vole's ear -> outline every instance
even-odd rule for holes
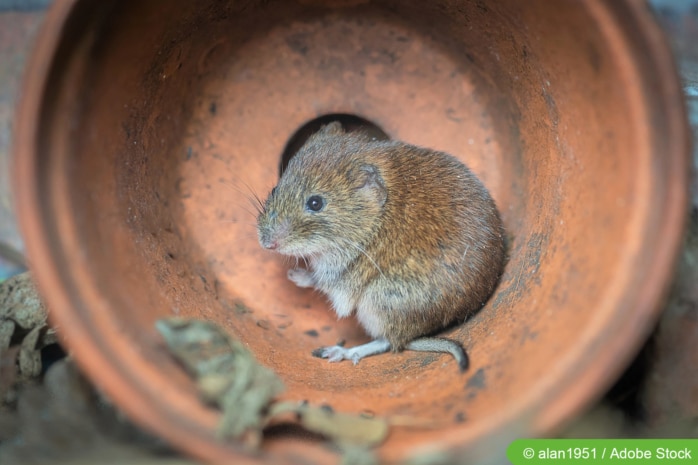
[[[334,121],[330,123],[321,127],[317,134],[328,135],[341,135],[346,134],[340,122],[338,121]]]
[[[387,189],[384,180],[379,171],[374,165],[365,164],[358,167],[358,190],[370,195],[382,207],[385,203],[387,199]]]

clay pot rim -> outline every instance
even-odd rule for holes
[[[145,392],[132,378],[133,373],[122,365],[111,347],[103,345],[91,332],[88,323],[74,318],[74,303],[81,296],[69,287],[58,266],[59,260],[45,219],[39,210],[42,186],[27,181],[37,181],[41,110],[44,104],[56,53],[66,34],[66,23],[78,0],[57,0],[48,12],[28,64],[14,130],[13,180],[16,206],[28,253],[37,285],[45,296],[51,295],[51,319],[56,323],[70,321],[70,325],[61,326],[62,338],[71,340],[71,347],[83,347],[73,355],[81,367],[93,380],[98,372],[100,387],[135,420],[173,443],[187,443],[188,453],[198,452],[202,459],[223,461],[231,451],[243,463],[259,463],[238,450],[234,444],[215,443],[207,433],[161,403],[147,403]],[[686,154],[683,161],[677,156],[672,158],[667,178],[681,181],[666,184],[666,198],[676,200],[668,204],[652,234],[663,239],[650,249],[648,263],[653,263],[655,276],[670,276],[682,239],[688,195],[687,187],[690,174],[690,142],[682,91],[668,44],[646,6],[628,2],[626,6],[634,15],[625,21],[635,23],[648,40],[644,52],[655,66],[659,79],[661,102],[666,106],[664,114],[671,136],[666,138],[667,153]],[[545,404],[528,405],[528,412],[549,412],[534,424],[534,430],[540,434],[564,423],[594,400],[585,397],[586,386],[609,384],[609,373],[617,373],[634,355],[644,339],[637,338],[637,334],[649,334],[662,310],[658,304],[668,289],[668,283],[649,279],[649,274],[645,274],[635,296],[627,300],[634,302],[638,319],[632,331],[621,331],[625,323],[615,314],[606,332],[616,332],[617,338],[609,338],[605,349],[618,356],[589,361],[576,380],[562,387],[556,386],[556,397]],[[434,446],[459,447],[452,435]],[[606,9],[607,21],[617,29],[621,26]],[[498,425],[489,422],[479,430],[490,430]],[[629,50],[637,50],[632,44],[622,43]],[[47,263],[40,259],[44,257],[54,257]],[[605,9],[597,3],[597,14]],[[106,365],[113,367],[109,372],[101,368]]]

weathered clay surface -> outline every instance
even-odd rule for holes
[[[457,453],[474,446],[499,444],[516,435],[549,432],[605,390],[648,333],[670,275],[683,224],[687,177],[687,139],[680,91],[665,44],[646,7],[630,1],[549,2],[545,1],[335,2],[303,1],[173,2],[163,9],[158,1],[57,2],[39,42],[17,126],[16,192],[30,258],[39,264],[35,275],[69,346],[88,375],[135,419],[196,456],[222,462],[241,452],[233,445],[214,441],[216,414],[199,403],[194,387],[163,349],[153,323],[171,314],[214,320],[241,340],[285,381],[289,399],[310,399],[344,410],[453,420],[438,430],[395,429],[379,451],[383,459],[400,459],[430,447]],[[345,339],[350,345],[365,338],[350,319],[338,323],[321,296],[297,288],[285,279],[286,262],[258,247],[247,189],[262,195],[276,182],[281,155],[288,138],[308,120],[330,113],[354,114],[376,123],[391,137],[449,152],[466,162],[484,180],[501,209],[509,237],[510,260],[498,291],[480,313],[447,335],[463,341],[470,354],[472,369],[461,377],[444,357],[407,353],[334,366],[310,357],[311,349]],[[265,451],[268,460],[293,462],[294,453],[325,461],[333,456],[319,447],[280,437]]]

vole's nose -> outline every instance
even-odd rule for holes
[[[278,248],[279,244],[277,238],[273,237],[273,236],[269,231],[265,230],[260,230],[259,236],[259,240],[260,244],[264,249],[273,250]]]
[[[268,250],[275,250],[280,247],[285,242],[290,230],[290,224],[288,220],[286,220],[279,222],[271,222],[271,224],[259,228],[259,240],[262,247]]]

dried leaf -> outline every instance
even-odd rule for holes
[[[15,323],[10,320],[0,321],[0,354],[9,348],[12,337],[14,333],[15,327]]]
[[[49,327],[43,334],[40,340],[39,344],[41,348],[45,347],[51,344],[58,344],[58,337],[55,329]]]
[[[281,381],[268,369],[258,364],[250,352],[213,323],[174,318],[157,321],[156,327],[165,340],[171,352],[195,379],[201,394],[205,400],[220,407],[223,413],[219,430],[223,435],[235,438],[247,445],[258,446],[262,438],[262,429],[271,422],[279,421],[281,417],[290,417],[287,421],[295,422],[311,432],[317,433],[333,441],[343,453],[343,463],[350,464],[358,463],[367,464],[376,463],[376,459],[369,449],[383,442],[389,431],[387,419],[335,412],[327,406],[313,406],[306,403],[278,402],[274,404],[273,399],[282,389]]]
[[[47,320],[47,313],[34,284],[32,280],[31,273],[26,272],[15,276],[0,284],[0,322],[10,320],[16,323],[16,325],[25,330],[30,330],[36,327],[45,325]]]
[[[205,400],[220,407],[223,413],[218,433],[224,437],[230,437],[257,444],[261,437],[261,430],[265,422],[265,412],[272,399],[283,390],[283,384],[272,371],[258,363],[250,352],[239,342],[231,338],[221,329],[211,322],[172,318],[156,321],[156,327],[166,341],[169,350],[195,379]]]
[[[368,418],[361,415],[337,412],[322,406],[313,406],[306,403],[299,404],[288,402],[276,403],[270,408],[269,417],[279,416],[292,412],[296,415],[298,423],[308,430],[322,435],[339,445],[373,447],[383,442],[389,431],[389,425],[386,419],[378,417]]]
[[[43,326],[37,326],[29,332],[29,333],[23,340],[20,347],[19,358],[19,362],[20,374],[26,378],[39,376],[42,368],[40,350],[38,347],[38,343]]]
[[[40,375],[42,367],[41,362],[40,350],[47,345],[57,342],[57,337],[53,330],[46,331],[47,313],[29,273],[29,271],[11,278],[0,284],[0,354],[9,347],[14,338],[23,337],[19,355],[19,361],[20,373],[24,379]]]
[[[231,382],[228,376],[216,374],[212,374],[210,375],[206,375],[200,378],[197,385],[204,399],[209,402],[215,402],[215,400],[222,397],[230,386]]]

